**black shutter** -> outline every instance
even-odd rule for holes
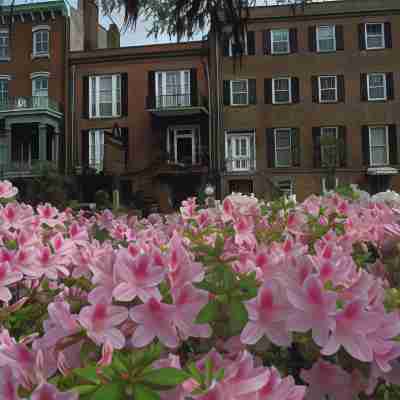
[[[346,167],[347,163],[347,158],[346,131],[346,127],[342,125],[339,129],[338,145],[337,147],[339,154],[339,163],[340,167]]]
[[[81,151],[81,155],[82,159],[81,162],[82,166],[87,167],[89,164],[89,132],[88,130],[84,130],[82,131],[81,132],[81,147],[82,145]]]
[[[271,54],[271,32],[270,30],[267,30],[263,31],[263,40],[264,54],[268,55]]]
[[[121,76],[121,115],[125,118],[128,114],[128,74],[126,73],[122,73]]]
[[[88,119],[89,117],[89,77],[84,75],[82,83],[83,87],[82,100],[82,118]]]
[[[386,22],[384,25],[385,33],[385,47],[388,48],[392,48],[392,39],[391,24],[390,22]]]
[[[369,166],[370,164],[370,150],[369,135],[369,131],[368,126],[363,126],[362,129],[362,148],[363,164]]]
[[[358,25],[359,43],[359,48],[360,50],[364,50],[366,49],[365,32],[365,26],[364,24],[360,24]]]
[[[321,168],[322,163],[321,152],[321,129],[318,127],[313,127],[312,129],[313,147],[314,151],[313,153],[314,163],[314,167],[317,168]]]
[[[318,82],[318,78],[317,76],[313,76],[311,77],[312,95],[312,100],[314,103],[318,103],[319,101],[319,91]]]
[[[155,108],[156,104],[156,100],[155,95],[156,94],[155,87],[155,72],[153,71],[149,71],[148,76],[148,96],[147,109],[151,109]]]
[[[256,79],[249,79],[248,81],[249,99],[249,104],[257,104],[257,100],[256,83]]]
[[[223,101],[224,105],[229,106],[231,103],[231,92],[230,81],[228,80],[224,80],[223,83]]]
[[[311,26],[308,28],[309,34],[308,32],[309,38],[308,36],[309,44],[309,51],[311,52],[315,52],[316,50],[316,26]]]
[[[247,54],[250,55],[255,55],[255,32],[253,31],[248,31],[247,34]]]
[[[397,165],[398,163],[398,155],[397,134],[396,125],[389,125],[388,133],[389,135],[388,139],[389,145],[389,161],[391,165]]]
[[[264,81],[264,90],[265,104],[272,104],[272,79],[268,78],[267,77]]]
[[[387,97],[388,100],[393,100],[394,98],[394,82],[393,73],[387,73],[386,76],[387,95]]]
[[[197,75],[197,70],[196,68],[192,68],[190,71],[190,83],[191,97],[190,102],[191,100],[191,106],[198,106],[198,94]]]
[[[345,102],[345,80],[343,75],[339,75],[337,76],[338,90],[338,101],[341,102]]]
[[[337,51],[341,51],[344,50],[344,37],[343,26],[341,25],[336,25],[335,27],[336,45],[336,49]]]
[[[275,146],[274,133],[274,129],[268,128],[270,129],[266,129],[266,136],[267,154],[267,158],[268,168],[274,168],[275,166]]]
[[[367,78],[367,74],[363,73],[361,73],[360,76],[360,95],[361,101],[368,101],[368,97]]]
[[[297,30],[296,28],[292,28],[289,30],[290,48],[290,52],[293,53],[297,53],[298,51],[298,45]]]
[[[228,57],[229,55],[229,39],[227,38],[226,37],[223,41],[223,56]]]
[[[300,154],[300,131],[298,128],[294,128],[291,130],[292,156],[292,165],[298,167],[301,165]]]
[[[299,78],[295,77],[293,78],[291,78],[291,82],[292,98],[292,102],[295,103],[299,103],[300,99],[299,84]]]
[[[124,162],[126,168],[128,166],[129,158],[129,128],[125,127],[123,128],[121,128],[121,132],[123,145],[124,153]]]

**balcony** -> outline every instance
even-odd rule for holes
[[[9,98],[4,102],[0,102],[0,115],[6,113],[21,114],[41,114],[45,113],[50,114],[57,117],[62,117],[62,114],[60,104],[56,101],[48,97],[40,96],[33,96],[29,97],[19,97]]]
[[[226,171],[230,173],[250,173],[256,170],[256,163],[255,159],[251,158],[246,158],[242,157],[244,158],[240,158],[228,159],[226,161]]]
[[[44,161],[34,160],[29,161],[12,161],[6,164],[0,164],[0,178],[3,179],[24,178],[28,178],[35,177],[40,175],[40,166],[45,165],[54,169],[57,169],[57,162]]]
[[[203,114],[208,115],[208,108],[207,110],[208,103],[207,99],[191,92],[187,94],[161,95],[159,96],[148,96],[146,107],[149,112],[156,116],[160,117],[183,116],[190,116]]]

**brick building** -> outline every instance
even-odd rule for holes
[[[356,183],[372,192],[389,188],[400,190],[398,133],[400,128],[400,60],[398,53],[400,46],[400,3],[396,0],[344,0],[310,4],[305,7],[281,5],[251,9],[245,47],[245,54],[240,61],[234,60],[235,45],[228,39],[211,42],[211,54],[217,49],[215,69],[220,72],[212,75],[222,96],[215,108],[220,111],[213,118],[217,133],[213,136],[220,156],[217,164],[221,172],[222,196],[232,191],[253,192],[268,199],[275,193],[295,193],[301,199],[337,184]],[[327,166],[336,169],[336,181],[327,180]]]

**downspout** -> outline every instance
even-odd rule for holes
[[[221,157],[220,150],[220,143],[221,113],[220,81],[220,61],[219,36],[217,31],[215,31],[215,49],[216,71],[216,94],[217,116],[217,123],[215,135],[216,150],[215,153],[216,179],[216,190],[217,198],[222,198],[222,179],[220,175],[221,171],[220,158]]]
[[[70,152],[71,172],[74,173],[73,166],[74,168],[74,149],[75,127],[75,107],[76,109],[75,100],[75,92],[76,70],[76,66],[74,65],[71,67],[72,71],[72,76],[70,84],[71,84],[71,92],[70,90],[71,96],[71,135]]]
[[[208,62],[204,62],[204,64],[206,75],[207,82],[208,96],[208,107],[209,113],[208,117],[209,129],[209,150],[208,148],[209,154],[209,160],[210,162],[209,169],[211,168],[212,170],[213,151],[212,136],[212,116],[213,114],[212,109],[211,94],[210,73],[209,69],[210,59],[210,55],[209,53],[207,58]],[[209,43],[209,38],[208,41]]]

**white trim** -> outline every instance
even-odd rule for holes
[[[233,106],[244,106],[249,105],[249,79],[233,79],[235,80],[230,80],[230,105]],[[246,102],[244,103],[234,103],[233,98],[233,82],[243,82],[245,81],[246,82]],[[240,94],[244,94],[245,92],[239,92]]]
[[[122,87],[121,86],[121,74],[105,74],[103,75],[97,75],[89,77],[89,118],[92,119],[113,118],[117,118],[121,116],[122,109],[121,96]],[[111,78],[112,82],[111,86],[112,106],[112,111],[111,115],[100,115],[100,82],[101,78]],[[95,99],[93,99],[93,93],[92,88],[93,80],[95,83]],[[117,98],[118,80],[118,76],[120,84],[119,88],[119,99]],[[93,114],[93,104],[95,107],[95,111]],[[119,113],[118,110],[118,103],[119,105]]]
[[[189,126],[184,125],[180,126],[169,126],[166,131],[167,131],[167,152],[173,156],[174,163],[178,164],[178,153],[177,144],[179,138],[190,138],[192,142],[192,165],[196,165],[196,155],[199,153],[200,156],[201,145],[200,138],[201,140],[200,131],[200,126],[196,125],[187,125]],[[180,131],[191,131],[191,134],[182,134],[176,133]],[[170,134],[171,130],[173,133],[173,143],[170,143]],[[196,135],[198,135],[198,149],[196,149]],[[171,154],[171,148],[173,145],[173,154]]]
[[[319,102],[322,103],[334,103],[338,102],[338,77],[335,75],[323,75],[318,77],[318,84],[319,98]],[[335,80],[335,88],[334,86],[335,92],[335,99],[333,100],[322,100],[322,97],[321,78],[334,78]],[[332,90],[333,88],[329,89],[323,89],[326,90]]]
[[[364,28],[365,40],[365,46],[366,50],[372,50],[381,49],[385,49],[386,47],[385,28],[384,23],[366,23]],[[368,41],[367,26],[370,25],[381,25],[382,29],[382,42],[383,42],[382,46],[376,47],[377,46],[371,47],[368,46]]]
[[[32,28],[32,33],[37,32],[35,31],[40,31],[44,30],[51,31],[51,27],[48,25],[37,25]]]
[[[385,166],[390,164],[389,145],[389,131],[388,133],[389,127],[386,125],[387,126],[383,125],[379,126],[368,126],[369,136],[369,152],[370,166],[374,167],[375,166]],[[386,163],[382,164],[376,164],[372,162],[372,157],[371,134],[371,130],[378,128],[384,128],[385,130],[386,142],[385,146],[386,152],[386,159],[387,157]]]
[[[33,40],[32,59],[37,58],[45,58],[50,57],[50,46],[51,40],[50,35],[50,31],[49,27],[45,26],[39,26],[32,29]],[[40,32],[47,32],[47,52],[43,51],[39,52],[37,50],[37,37]]]
[[[11,81],[12,79],[11,75],[0,75],[0,80],[6,80]]]
[[[274,131],[274,137],[275,163],[275,167],[278,168],[286,168],[291,167],[293,163],[292,156],[292,135],[293,131],[292,128],[275,128]],[[289,138],[290,142],[288,148],[280,148],[281,150],[285,150],[289,149],[290,157],[289,163],[286,165],[278,165],[278,160],[277,153],[278,155],[277,136],[277,132],[280,131],[284,131],[289,132]]]
[[[30,78],[33,79],[40,77],[45,77],[49,78],[50,77],[50,73],[45,71],[41,72],[35,72],[30,74]]]
[[[367,91],[368,101],[387,101],[387,86],[386,73],[369,73],[371,74],[367,74]],[[370,82],[369,80],[371,75],[379,75],[383,76],[383,80],[384,96],[383,98],[371,98],[370,95]]]
[[[292,103],[292,78],[290,77],[278,77],[272,79],[272,103],[275,104],[288,104]],[[276,101],[275,95],[276,97],[275,88],[275,81],[280,80],[284,80],[284,79],[288,80],[288,95],[289,93],[288,101]],[[283,90],[279,90],[282,92],[283,92]]]
[[[322,193],[324,194],[328,192],[327,188],[326,187],[326,182],[327,178],[326,177],[322,177],[321,183],[322,189]],[[339,178],[336,177],[335,180],[335,185],[334,189],[337,189],[339,185]]]
[[[271,29],[270,32],[271,50],[271,54],[290,54],[291,50],[290,45],[290,29],[286,28],[282,28],[284,29]],[[285,41],[287,43],[287,51],[274,51],[274,42],[273,33],[276,32],[280,32],[278,31],[283,31],[287,32],[287,41]],[[274,41],[279,43],[284,42],[284,41]]]
[[[248,130],[235,130],[225,129],[225,163],[233,163],[230,165],[228,164],[227,170],[230,172],[241,172],[250,171],[251,169],[256,170],[256,129]],[[248,157],[235,157],[232,145],[231,143],[231,152],[229,152],[229,140],[233,140],[236,139],[246,139],[248,152],[247,150]],[[249,162],[247,168],[235,168],[234,160],[235,161],[244,160]],[[253,169],[252,167],[251,163],[253,163]]]
[[[332,24],[328,25],[318,25],[316,28],[316,38],[317,52],[325,53],[328,52],[335,52],[337,51],[336,34],[336,25]],[[320,42],[319,44],[320,39],[319,34],[320,36],[320,29],[322,28],[326,28],[326,27],[330,28],[331,26],[333,29],[333,35],[334,47],[333,49],[325,50],[321,50],[320,47]]]

